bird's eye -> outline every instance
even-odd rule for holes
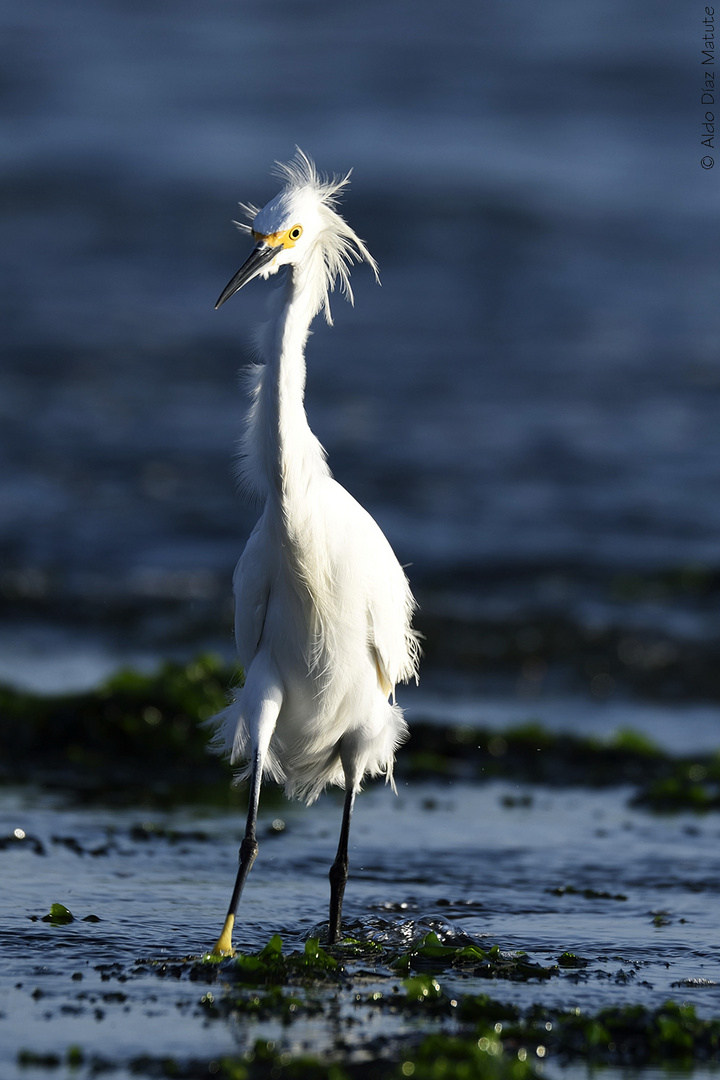
[[[289,239],[295,241],[299,239],[302,234],[303,230],[301,225],[297,225],[289,230]]]

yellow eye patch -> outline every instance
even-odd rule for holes
[[[258,242],[263,242],[271,247],[293,248],[303,232],[302,226],[296,225],[287,230],[276,232],[269,234],[264,234],[252,229],[252,236]]]

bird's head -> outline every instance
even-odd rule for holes
[[[285,182],[282,189],[262,210],[248,204],[240,204],[250,223],[235,223],[242,230],[252,235],[256,245],[247,260],[226,286],[216,303],[216,309],[257,275],[266,278],[288,264],[297,268],[298,281],[310,291],[313,314],[324,308],[326,320],[331,323],[329,296],[339,278],[342,290],[352,304],[353,299],[348,270],[354,261],[367,260],[379,281],[377,265],[364,244],[335,209],[341,191],[349,182],[349,176],[328,178],[318,173],[313,162],[298,148],[295,158],[287,164],[277,163],[276,174]]]

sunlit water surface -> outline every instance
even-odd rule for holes
[[[541,982],[487,981],[446,971],[437,977],[447,993],[485,992],[504,1001],[589,1010],[635,1002],[654,1008],[669,998],[693,1003],[701,1015],[717,1015],[720,973],[717,918],[720,889],[720,824],[716,817],[653,817],[628,807],[628,791],[555,790],[516,784],[416,783],[402,786],[397,797],[381,785],[370,788],[358,801],[351,845],[351,873],[345,908],[347,930],[401,945],[435,927],[441,933],[462,933],[505,950],[525,950],[531,960],[548,965],[566,950],[590,960],[588,967]],[[116,1064],[118,1076],[141,1054],[208,1060],[246,1049],[261,1035],[297,1051],[331,1050],[340,1019],[301,1019],[285,1028],[264,1021],[208,1019],[199,1002],[207,987],[186,978],[160,977],[155,966],[136,963],[202,955],[217,937],[235,870],[241,815],[205,809],[167,813],[70,807],[33,789],[9,789],[0,796],[0,836],[22,828],[29,839],[0,851],[6,906],[1,933],[3,964],[0,974],[0,1076],[30,1080],[35,1072],[16,1064],[20,1049],[64,1054],[73,1045]],[[276,803],[260,816],[260,852],[242,902],[236,946],[254,952],[278,932],[289,950],[322,929],[328,900],[327,871],[334,855],[341,808],[339,798],[325,795],[313,808]],[[356,1057],[376,1037],[412,1033],[419,1021],[379,1013],[343,1033]],[[67,905],[77,920],[67,927],[37,922],[55,901]],[[567,886],[612,894],[610,899],[552,891]],[[150,823],[171,831],[141,839],[137,826]],[[271,828],[281,813],[285,829]],[[569,1075],[585,1075],[575,1065]],[[351,993],[340,1010],[351,1007]]]

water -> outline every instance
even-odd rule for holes
[[[642,730],[675,753],[718,746],[717,692],[695,676],[716,667],[717,588],[616,591],[616,581],[665,570],[717,571],[719,522],[717,176],[699,168],[700,11],[568,3],[469,6],[460,1],[327,8],[309,1],[229,8],[218,0],[145,3],[27,0],[0,13],[0,257],[5,355],[0,378],[0,680],[45,691],[92,687],[123,663],[146,668],[209,648],[231,657],[229,586],[232,568],[256,515],[235,493],[231,462],[240,419],[235,377],[264,298],[258,282],[216,315],[211,305],[246,251],[230,224],[239,198],[261,202],[275,193],[268,166],[300,144],[328,171],[356,167],[345,213],[382,265],[382,290],[362,267],[354,274],[355,310],[336,300],[334,329],[318,324],[309,346],[308,412],[338,478],[381,522],[422,599],[421,620],[441,619],[509,639],[535,618],[564,620],[573,641],[612,628],[619,646],[656,637],[698,660],[675,697],[595,696],[592,664],[582,685],[564,676],[565,655],[553,655],[542,692],[516,674],[476,671],[449,648],[403,699],[412,718],[503,726],[538,718],[549,728],[607,735],[621,726]],[[671,986],[681,978],[717,978],[718,825],[712,817],[659,819],[628,810],[624,794],[528,789],[530,808],[504,806],[505,787],[414,786],[395,800],[378,788],[364,795],[356,818],[349,918],[389,920],[392,931],[436,917],[544,961],[563,948],[588,956],[589,968],[536,987],[503,983],[496,996],[569,1001],[594,1009],[610,1001],[686,999],[717,1015],[717,990]],[[179,808],[163,825],[206,832],[207,841],[135,843],[132,812],[53,805],[41,791],[5,791],[1,834],[20,826],[43,840],[46,856],[14,848],[0,851],[8,906],[3,924],[1,1075],[12,1078],[18,1050],[80,1046],[121,1062],[157,1046],[207,1057],[251,1042],[260,1028],[209,1023],[197,1004],[203,988],[135,969],[138,958],[194,954],[211,944],[233,875],[237,818]],[[247,947],[257,948],[277,929],[294,945],[321,919],[340,809],[329,797],[311,811],[287,807],[287,832],[264,843],[243,913]],[[56,901],[104,919],[63,928],[27,921]],[[547,893],[565,883],[602,890],[610,883],[625,903]],[[116,835],[107,856],[78,855],[50,837],[76,836],[83,850],[100,847]],[[303,1038],[330,1044],[324,1021],[308,1021]],[[101,963],[117,963],[128,982],[102,978]],[[668,910],[668,924],[655,927],[652,912]]]
[[[351,846],[351,874],[346,900],[346,928],[401,945],[433,925],[442,933],[463,932],[482,943],[526,951],[532,961],[550,965],[566,949],[589,960],[588,966],[539,983],[478,980],[448,971],[437,976],[446,993],[488,993],[503,1001],[596,1011],[605,1006],[635,1002],[654,1009],[669,998],[693,1003],[700,1015],[716,1015],[720,965],[716,920],[720,878],[720,826],[715,818],[651,817],[627,807],[627,792],[548,791],[528,784],[425,784],[402,785],[398,797],[382,786],[373,786],[358,801]],[[72,1045],[113,1062],[122,1077],[141,1054],[208,1060],[250,1048],[257,1037],[276,1038],[284,1047],[308,1040],[315,1051],[333,1047],[336,1033],[331,1013],[282,1028],[275,1020],[209,1019],[199,1002],[209,987],[140,962],[201,955],[218,933],[235,870],[240,815],[197,809],[141,817],[134,809],[78,809],[33,791],[8,789],[0,799],[0,836],[21,828],[44,845],[43,856],[26,844],[0,851],[6,897],[13,897],[3,920],[3,970],[0,974],[0,1069],[4,1078],[34,1076],[16,1065],[19,1049],[65,1054]],[[261,850],[243,900],[235,945],[255,952],[277,931],[288,947],[297,947],[326,919],[328,867],[333,857],[342,803],[328,795],[309,810],[291,803],[264,809],[259,830]],[[360,1014],[347,987],[340,997],[340,1009],[354,1008],[357,1030],[347,1035],[350,1057],[360,1055],[380,1031],[393,1037],[415,1031],[417,1019]],[[77,918],[69,927],[28,921],[47,912],[51,902],[63,902]],[[567,886],[625,896],[624,900],[552,892]],[[363,994],[378,986],[387,994],[387,976],[358,982]],[[286,828],[278,834],[270,825],[280,812]],[[706,980],[707,985],[683,985],[681,980]],[[100,923],[82,922],[87,915],[98,915]]]
[[[526,562],[621,567],[717,563],[718,501],[717,261],[710,242],[715,219],[714,178],[699,167],[688,104],[697,58],[684,43],[699,35],[694,13],[685,10],[580,12],[565,1],[474,10],[454,0],[439,13],[430,4],[326,11],[308,3],[250,7],[233,17],[222,3],[137,6],[32,0],[2,15],[4,141],[0,144],[6,357],[0,390],[4,458],[0,494],[4,587],[9,597],[113,603],[119,597],[219,595],[254,515],[235,498],[230,462],[239,421],[233,380],[264,292],[258,284],[218,315],[211,304],[246,249],[229,224],[239,197],[262,201],[275,191],[268,165],[301,143],[329,170],[356,166],[346,212],[382,263],[383,289],[357,269],[355,311],[336,300],[334,330],[318,325],[310,346],[309,413],[338,477],[377,516],[416,576],[455,565],[511,568]],[[629,53],[634,40],[643,40],[653,63]]]

